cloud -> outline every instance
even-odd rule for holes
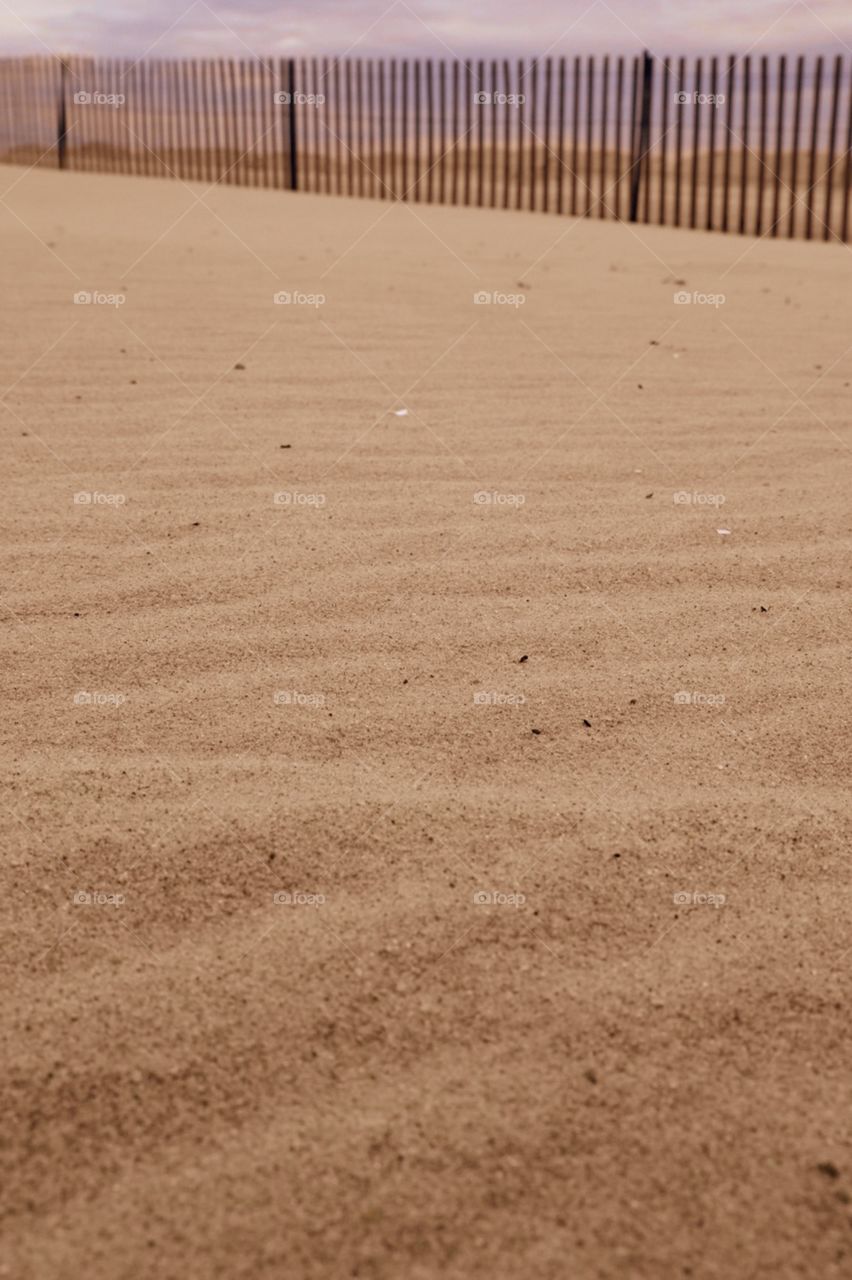
[[[627,0],[531,0],[526,6],[512,0],[292,0],[186,0],[152,0],[144,6],[124,0],[93,0],[84,8],[68,0],[17,0],[19,17],[0,9],[0,38],[11,53],[55,51],[124,56],[260,56],[324,54],[373,56],[392,53],[436,57],[469,56],[634,52],[645,45],[658,53],[740,52],[754,45],[757,52],[825,50],[852,48],[852,9],[847,0],[816,0],[790,4],[783,0]]]

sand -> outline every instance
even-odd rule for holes
[[[3,168],[4,502],[2,515],[4,1068],[3,1275],[19,1280],[198,1280],[279,1277],[699,1280],[848,1276],[852,1254],[849,1040],[848,688],[850,257],[846,249],[476,210],[403,206],[145,179]],[[76,291],[125,296],[122,305],[72,303]],[[525,299],[474,305],[477,290]],[[678,291],[726,301],[674,303]],[[275,291],[315,297],[275,306]]]

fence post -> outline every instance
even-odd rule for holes
[[[288,62],[288,81],[289,103],[288,119],[289,123],[289,185],[291,190],[298,190],[297,130],[296,125],[296,83],[295,60],[291,58]]]
[[[66,166],[66,152],[67,124],[66,97],[67,65],[63,57],[59,59],[60,72],[57,129],[57,148],[58,168],[63,170]]]
[[[630,222],[636,222],[638,218],[641,180],[648,147],[650,123],[650,111],[652,80],[652,57],[646,50],[643,55],[643,70],[640,117],[638,123],[634,120],[634,163],[631,181]]]

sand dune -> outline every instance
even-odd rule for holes
[[[5,167],[2,226],[5,299],[3,576],[5,1021],[4,1274],[17,1280],[308,1277],[752,1278],[848,1275],[850,1254],[848,741],[845,726],[849,567],[849,254],[842,248],[462,209],[406,206]],[[78,291],[125,299],[74,304]]]

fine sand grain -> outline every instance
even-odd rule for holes
[[[742,1280],[847,1277],[852,1269],[848,754],[850,259],[847,249],[497,212],[417,207],[4,167],[1,218],[4,308],[2,541],[4,1062],[2,1089],[3,1276],[15,1280],[438,1280]],[[123,305],[73,303],[75,291],[124,296]],[[478,290],[526,299],[475,305]],[[726,299],[674,303],[678,292]]]

